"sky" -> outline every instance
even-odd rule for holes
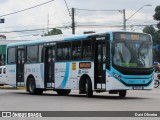
[[[139,27],[134,25],[148,25],[155,24],[158,22],[152,19],[155,12],[154,10],[156,6],[160,5],[160,0],[66,0],[68,7],[71,13],[71,8],[76,8],[75,12],[76,34],[81,34],[85,31],[93,31],[97,32],[115,30],[122,30],[123,21],[123,17],[122,10],[125,9],[126,15],[126,19],[132,16],[126,23],[128,25],[127,30],[135,31],[139,31],[141,32],[144,27]],[[67,8],[64,0],[55,0],[51,2],[35,8],[18,13],[2,17],[0,19],[3,18],[5,19],[5,23],[0,23],[0,35],[6,35],[7,39],[20,40],[35,39],[47,32],[47,28],[60,28],[64,34],[71,34],[72,32],[70,27],[71,25],[71,17]],[[51,0],[0,0],[0,16],[28,8],[50,1]],[[77,9],[100,10],[114,10],[112,11],[95,11],[79,10]],[[132,15],[138,10],[139,10],[133,17]],[[144,6],[148,4],[153,6]],[[12,32],[14,31],[20,31],[22,32]],[[23,30],[30,30],[28,31],[22,31]],[[35,30],[36,31],[29,31],[31,30]],[[144,7],[140,9],[143,5]],[[37,30],[34,29],[41,29]]]

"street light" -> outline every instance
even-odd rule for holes
[[[123,27],[125,32],[126,28],[126,22],[130,19],[138,12],[146,6],[153,6],[151,4],[147,4],[145,5],[144,5],[141,7],[129,17],[126,19],[125,13],[125,9],[121,10],[123,11],[123,20],[124,26]]]

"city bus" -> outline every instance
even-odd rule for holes
[[[16,43],[12,43],[7,45],[6,56],[6,66],[7,78],[10,85],[18,87],[25,87],[28,92],[33,95],[38,94],[42,94],[46,90],[51,90],[55,91],[60,95],[67,95],[73,90],[78,90],[79,94],[85,94],[89,97],[93,97],[93,92],[101,93],[99,92],[109,92],[109,94],[117,94],[121,97],[125,97],[128,90],[149,90],[153,89],[154,84],[153,77],[154,71],[153,64],[152,43],[152,39],[150,35],[142,33],[130,32],[116,31],[112,32],[100,33],[84,35],[60,36],[41,37],[41,39],[32,41]]]

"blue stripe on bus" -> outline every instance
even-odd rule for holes
[[[146,78],[144,79],[127,79],[122,77],[121,80],[126,83],[129,84],[145,84],[149,83],[152,79],[151,77],[147,79]]]
[[[66,63],[66,67],[65,74],[63,80],[58,88],[60,89],[65,88],[66,84],[68,80],[70,67],[70,63],[68,62]]]
[[[68,40],[81,39],[89,37],[87,36],[76,36],[72,37],[64,38],[64,40]]]
[[[115,79],[122,83],[122,81],[126,83],[127,84],[145,84],[150,82],[151,80],[152,82],[152,76],[154,75],[154,71],[152,74],[143,76],[144,75],[124,75],[122,74],[112,67],[110,72],[106,71],[107,72],[111,75],[112,75],[113,78],[115,73],[116,74],[120,76],[121,78],[121,80]],[[149,83],[148,87],[150,85]]]

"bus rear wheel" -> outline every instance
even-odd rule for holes
[[[43,93],[43,89],[36,89],[36,86],[34,78],[30,78],[27,85],[27,89],[31,95],[39,95]]]
[[[72,91],[70,90],[60,89],[62,90],[56,90],[57,94],[60,95],[67,95]]]
[[[127,90],[120,90],[119,93],[119,97],[124,98],[126,96]]]

